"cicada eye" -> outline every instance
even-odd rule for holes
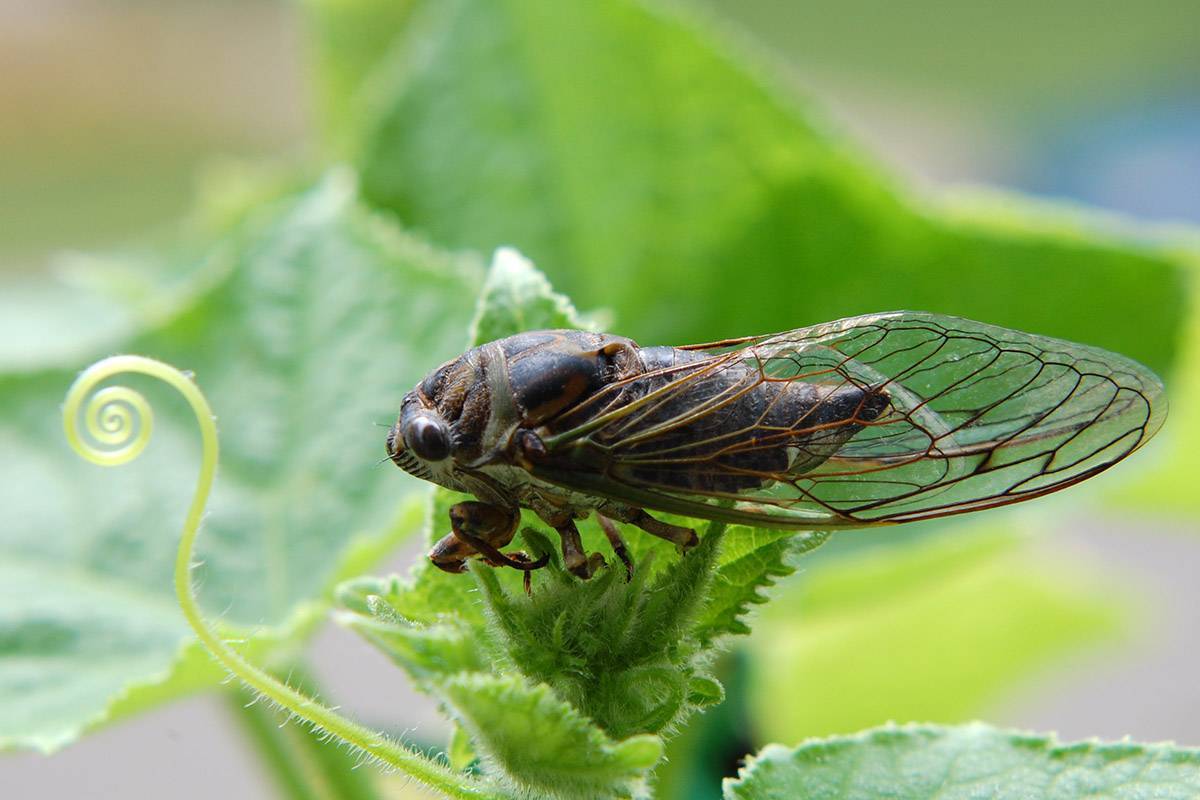
[[[450,440],[449,431],[444,422],[424,415],[414,417],[405,425],[403,433],[404,443],[420,459],[431,462],[442,461],[450,455]]]

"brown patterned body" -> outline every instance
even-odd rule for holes
[[[655,520],[645,509],[728,522],[792,529],[858,527],[932,518],[1017,502],[1064,488],[1099,473],[1137,449],[1159,429],[1167,411],[1160,380],[1136,362],[1098,349],[945,316],[916,312],[894,312],[847,319],[770,336],[688,347],[641,347],[625,337],[577,331],[534,331],[486,343],[439,367],[406,396],[386,444],[392,461],[414,475],[478,498],[451,511],[452,532],[430,554],[437,565],[458,572],[470,555],[529,571],[546,562],[500,551],[514,536],[521,508],[531,509],[562,535],[565,564],[586,578],[603,559],[585,554],[573,521],[595,511],[619,556],[629,565],[611,517],[688,548],[697,541],[693,530]]]

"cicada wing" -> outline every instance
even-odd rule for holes
[[[918,312],[894,312],[846,319],[772,336],[719,344],[707,350],[675,351],[674,362],[614,386],[565,418],[567,425],[553,440],[551,458],[534,473],[551,482],[647,508],[768,526],[799,528],[874,525],[936,517],[1016,502],[1060,489],[1099,473],[1136,449],[1159,429],[1167,411],[1162,384],[1152,372],[1127,358],[1095,348],[947,316]]]

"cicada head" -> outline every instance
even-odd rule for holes
[[[418,392],[414,390],[405,396],[401,413],[389,431],[386,440],[387,453],[392,461],[407,472],[421,478],[441,483],[440,474],[452,471],[452,434],[450,425],[442,416],[435,406],[429,406],[422,402]]]
[[[398,417],[388,433],[386,443],[389,458],[408,473],[458,491],[470,491],[471,479],[463,470],[479,460],[483,449],[490,444],[483,441],[485,430],[495,414],[477,349],[444,364],[429,374],[404,397]]]

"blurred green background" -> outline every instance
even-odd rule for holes
[[[609,312],[617,330],[649,343],[704,340],[804,325],[852,313],[916,306],[1099,344],[1142,359],[1168,378],[1173,412],[1161,439],[1112,474],[1032,508],[893,532],[842,536],[803,565],[724,662],[729,699],[678,739],[662,778],[665,796],[707,797],[740,756],[764,743],[853,730],[886,721],[983,719],[1077,736],[1169,738],[1200,746],[1198,527],[1200,336],[1190,274],[1200,261],[1200,9],[1188,2],[969,5],[718,2],[679,6],[688,21],[644,13],[638,5],[387,3],[364,0],[210,3],[55,0],[0,6],[0,96],[8,123],[0,128],[0,361],[13,397],[39,369],[71,369],[166,312],[153,311],[199,271],[196,243],[235,227],[246,209],[344,161],[360,171],[362,203],[440,248],[488,253],[501,243],[520,247],[583,309]],[[270,779],[230,733],[236,729],[216,701],[190,699],[102,731],[55,756],[0,755],[0,783],[55,796],[260,796]],[[436,746],[446,730],[398,674],[345,632],[325,628],[309,650],[328,694],[363,719]],[[284,613],[229,603],[237,620],[278,624]],[[187,321],[176,338],[134,340],[188,354]],[[3,541],[11,556],[29,543],[18,523]],[[199,758],[228,767],[193,778]],[[398,569],[417,556],[412,546],[390,563]],[[355,243],[375,234],[354,226]]]

